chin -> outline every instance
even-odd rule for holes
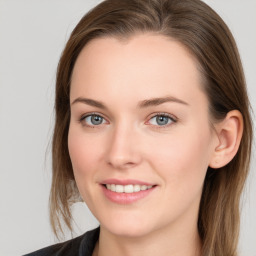
[[[128,237],[132,238],[137,237],[141,237],[147,235],[149,232],[150,234],[148,226],[147,228],[132,226],[128,226],[126,225],[121,227],[120,225],[116,225],[118,226],[104,227],[108,229],[108,231],[117,236],[122,237]]]
[[[111,217],[112,221],[102,222],[100,222],[102,227],[107,230],[111,233],[117,236],[130,237],[130,238],[135,237],[141,237],[146,235],[150,233],[154,230],[154,227],[152,227],[152,222],[151,224],[147,221],[144,220],[140,218],[126,218],[122,219],[118,218],[112,218]]]

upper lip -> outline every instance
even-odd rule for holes
[[[137,185],[143,185],[152,186],[156,184],[154,184],[138,180],[132,179],[118,180],[120,179],[106,179],[101,182],[101,184],[107,184],[124,185],[130,185],[128,184]]]

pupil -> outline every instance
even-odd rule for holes
[[[163,116],[159,116],[158,115],[157,120],[158,125],[166,125],[168,122],[168,117]]]
[[[91,120],[92,124],[96,125],[101,124],[102,120],[102,118],[101,117],[96,115],[92,115]]]

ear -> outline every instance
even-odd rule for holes
[[[236,154],[238,150],[241,141],[243,130],[243,118],[241,113],[237,110],[232,110],[226,115],[225,119],[216,125],[215,127],[218,139],[218,144],[215,148],[209,164],[210,168],[220,168],[228,164],[233,158]]]

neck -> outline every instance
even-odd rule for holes
[[[160,230],[157,230],[146,235],[141,237],[129,237],[117,235],[111,233],[103,227],[101,227],[99,241],[96,246],[93,256],[110,256],[108,255],[117,256],[121,255],[126,256],[140,256],[142,255],[153,256],[157,255],[162,256],[201,256],[201,241],[197,229],[196,224],[193,229],[183,229],[179,227],[175,228],[175,227],[170,228],[166,227]]]

